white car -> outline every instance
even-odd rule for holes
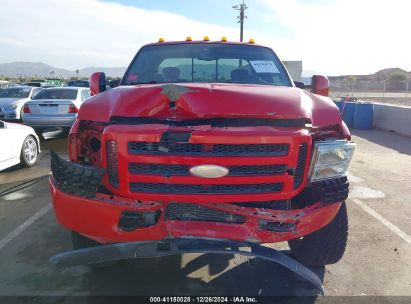
[[[0,137],[1,141],[0,148],[0,171],[18,164],[28,167],[35,165],[40,151],[40,141],[34,130],[30,127],[15,123],[5,122],[0,120]]]
[[[29,86],[15,86],[6,88],[0,90],[0,119],[9,120],[20,120],[23,107],[26,102],[30,100],[38,93],[43,89]]]
[[[34,128],[39,133],[44,129],[54,127],[70,128],[76,119],[79,108],[84,101],[90,97],[90,92],[88,88],[74,87],[55,87],[44,89],[31,100],[26,103],[23,108],[23,114],[22,119],[25,124]]]

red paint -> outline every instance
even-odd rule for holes
[[[179,98],[176,103],[176,110],[171,114],[167,94],[162,94],[165,84],[142,85],[119,87],[95,96],[84,103],[78,117],[79,120],[89,120],[103,122],[108,122],[112,116],[135,117],[146,117],[162,119],[168,118],[173,114],[175,120],[185,120],[202,118],[229,117],[267,118],[271,119],[304,118],[318,126],[341,125],[341,117],[338,109],[331,100],[293,87],[277,87],[264,85],[226,84],[189,83],[176,85],[190,90]]]
[[[71,230],[78,231],[87,236],[103,243],[124,242],[150,240],[160,240],[170,236],[176,237],[189,235],[203,237],[210,237],[264,243],[281,242],[308,234],[325,226],[333,219],[340,207],[339,203],[328,206],[322,206],[318,204],[299,210],[293,210],[285,213],[272,210],[271,217],[261,215],[257,216],[253,215],[239,207],[233,212],[245,216],[248,222],[242,224],[230,224],[203,222],[192,222],[164,221],[164,211],[157,225],[146,228],[140,228],[131,232],[122,231],[117,225],[122,211],[151,211],[159,209],[163,211],[167,204],[148,201],[144,201],[138,204],[133,200],[122,197],[114,196],[112,200],[106,195],[99,194],[95,200],[66,194],[59,190],[51,177],[50,186],[54,210],[60,224]],[[258,224],[259,219],[270,219],[274,221],[297,223],[297,230],[292,232],[274,233],[259,229]],[[207,203],[206,207],[228,210],[225,208],[219,208],[213,204]]]
[[[106,78],[104,73],[100,72],[95,72],[97,73],[93,73],[90,78],[90,95],[93,96],[105,91],[106,82]]]
[[[118,152],[119,187],[110,186],[107,174],[103,177],[103,184],[113,195],[109,196],[98,193],[94,200],[61,192],[51,177],[50,184],[54,209],[58,220],[63,226],[103,243],[154,240],[187,235],[266,243],[283,241],[309,234],[328,224],[339,210],[340,203],[324,206],[319,202],[303,209],[295,209],[284,211],[274,211],[240,207],[230,204],[234,202],[252,202],[291,199],[297,195],[306,187],[313,141],[329,138],[351,138],[336,105],[328,97],[328,78],[315,76],[312,93],[293,87],[278,87],[266,85],[199,83],[187,83],[174,85],[150,84],[118,87],[105,92],[105,73],[94,73],[90,80],[90,87],[93,97],[87,100],[80,108],[77,122],[73,125],[69,138],[70,161],[81,163],[86,162],[92,166],[106,168],[106,143],[110,140],[116,140]],[[233,157],[184,155],[131,155],[128,151],[128,143],[132,141],[158,142],[165,131],[185,131],[191,133],[189,143],[210,145],[217,144],[289,144],[289,155],[277,157],[257,156],[249,157],[239,156]],[[227,176],[215,179],[206,179],[190,176],[133,175],[127,171],[130,162],[150,164],[182,164],[192,166],[211,164],[224,166],[237,165],[259,165],[282,164],[293,170],[297,167],[299,147],[302,143],[307,145],[307,158],[303,183],[295,190],[293,186],[293,177],[287,174],[276,176]],[[222,184],[283,183],[281,192],[248,195],[240,194],[190,194],[134,193],[130,191],[130,182],[198,184]],[[308,127],[302,128],[259,126],[214,128],[208,125],[184,127],[174,127],[164,124],[129,125],[110,124],[110,118],[115,117],[140,117],[180,121],[216,118],[305,119]],[[242,215],[247,218],[245,224],[227,224],[208,222],[176,221],[164,221],[164,210],[170,202],[193,203]],[[150,211],[161,210],[162,216],[156,225],[131,232],[122,231],[118,226],[120,215],[123,211]],[[257,223],[261,219],[298,224],[295,231],[278,233],[261,230]],[[96,152],[89,144],[92,139],[101,142],[101,148]],[[178,97],[170,107],[170,99],[175,95],[166,93],[175,90]],[[161,44],[198,43],[204,42],[169,42]]]
[[[311,83],[312,91],[315,95],[316,94],[324,96],[328,96],[329,94],[329,81],[327,77],[319,75],[314,75],[312,78],[312,85]]]

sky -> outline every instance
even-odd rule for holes
[[[90,66],[125,67],[143,44],[157,41],[160,36],[168,40],[184,40],[186,36],[192,36],[195,41],[207,35],[213,40],[220,40],[223,35],[234,41],[239,41],[239,27],[236,17],[238,13],[231,6],[239,4],[240,0],[44,0],[0,0],[0,63],[19,61],[43,62],[59,68],[74,70]],[[254,38],[257,43],[272,47],[281,60],[303,60],[303,71],[328,75],[369,74],[384,68],[398,67],[411,71],[411,44],[408,40],[411,1],[403,0],[246,0],[247,6],[244,39]]]

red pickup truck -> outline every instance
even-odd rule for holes
[[[355,146],[337,108],[328,96],[328,78],[321,76],[313,76],[310,92],[302,88],[304,84],[293,81],[275,53],[269,48],[251,43],[236,43],[223,41],[202,41],[158,42],[142,47],[130,64],[118,87],[106,91],[106,82],[104,73],[94,73],[89,81],[93,96],[82,105],[69,136],[69,161],[61,159],[56,153],[52,153],[52,176],[50,183],[54,211],[60,224],[72,231],[74,249],[80,252],[84,263],[99,262],[153,254],[160,256],[171,250],[175,240],[185,240],[176,247],[178,252],[221,250],[216,244],[258,244],[288,241],[292,258],[306,265],[324,265],[339,262],[345,250],[348,228],[345,201],[348,195],[347,172]],[[186,247],[188,239],[199,247]]]

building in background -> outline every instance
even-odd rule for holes
[[[302,73],[302,61],[283,61],[283,63],[288,71],[290,75],[294,81],[301,81]]]

